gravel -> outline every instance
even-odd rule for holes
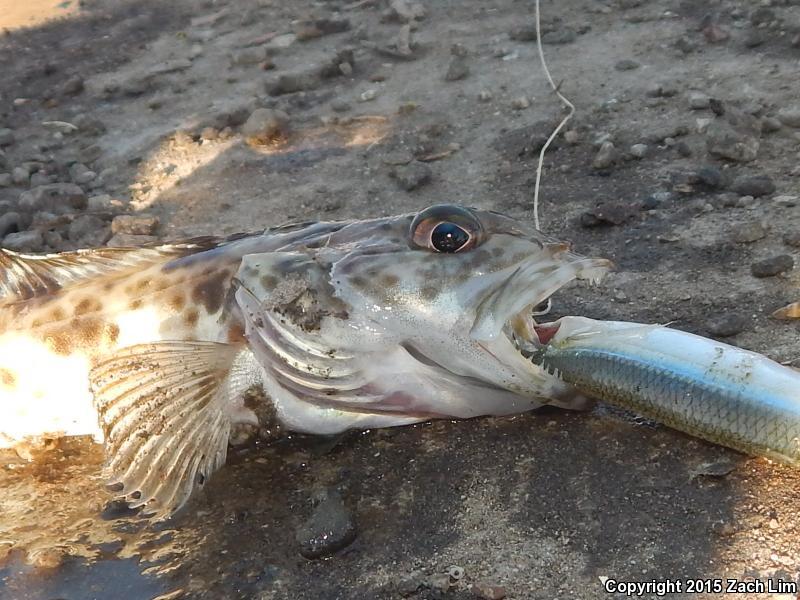
[[[754,277],[761,278],[776,276],[787,272],[793,269],[794,263],[793,257],[787,254],[783,254],[764,259],[753,263],[751,266],[751,272]]]

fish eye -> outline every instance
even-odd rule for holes
[[[456,252],[469,242],[470,237],[469,233],[459,226],[454,223],[448,222],[441,222],[432,229],[430,243],[431,247],[440,252],[447,253]]]
[[[410,236],[412,245],[424,249],[439,253],[450,253],[463,252],[471,249],[482,243],[484,236],[482,225],[475,215],[466,208],[452,205],[435,205],[421,212],[415,217],[411,225]]]

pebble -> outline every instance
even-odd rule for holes
[[[763,239],[767,233],[766,229],[760,222],[753,222],[736,225],[732,228],[731,233],[733,240],[737,243],[751,243]]]
[[[780,120],[774,117],[763,117],[761,120],[761,128],[762,132],[767,133],[772,133],[778,131],[782,128],[782,124]]]
[[[54,182],[54,177],[42,171],[32,174],[29,183],[31,188],[50,184]]]
[[[11,211],[0,213],[0,238],[12,233],[18,232],[20,228],[21,218],[18,212]]]
[[[351,544],[355,540],[357,532],[355,523],[351,514],[345,506],[339,494],[334,491],[328,491],[319,501],[308,520],[300,526],[296,533],[296,540],[300,546],[300,555],[311,560],[329,556]]]
[[[482,600],[505,600],[507,593],[504,587],[490,583],[484,582],[477,582],[471,586],[471,591],[474,596]]]
[[[800,248],[800,231],[794,231],[784,234],[782,239],[784,244],[796,248]]]
[[[794,107],[788,107],[780,109],[776,115],[778,120],[783,124],[789,127],[800,128],[800,106],[796,106]],[[2,145],[1,141],[0,145]]]
[[[106,222],[99,218],[93,215],[81,215],[70,223],[67,231],[67,235],[70,240],[74,242],[79,242],[83,245],[90,247],[102,246],[111,237],[111,233]]]
[[[674,83],[661,81],[663,82],[655,82],[648,87],[645,92],[648,97],[661,97],[666,98],[674,96],[678,93],[678,88]]]
[[[735,129],[729,124],[717,118],[709,124],[706,130],[706,143],[708,152],[713,155],[739,162],[749,162],[756,159],[760,145],[758,138],[753,135]]]
[[[530,105],[530,100],[525,96],[519,96],[521,97],[514,98],[511,102],[511,108],[515,110],[520,110],[527,109]]]
[[[493,99],[493,95],[491,91],[487,90],[481,90],[478,94],[478,100],[481,102],[485,102],[483,103],[489,102]]]
[[[84,185],[95,179],[97,175],[85,165],[81,163],[76,163],[69,167],[69,171],[70,177],[73,182],[79,185]]]
[[[469,73],[469,67],[467,61],[467,57],[463,55],[453,55],[447,69],[444,79],[447,81],[455,81],[465,79]]]
[[[315,71],[299,71],[280,74],[276,78],[269,81],[265,84],[265,89],[270,96],[276,96],[303,91],[308,91],[316,88],[319,84],[319,74]]]
[[[3,247],[13,251],[32,251],[34,252],[43,250],[43,241],[42,234],[37,230],[29,230],[27,231],[17,232],[11,233],[5,236],[2,243]]]
[[[613,143],[609,141],[605,141],[600,147],[592,162],[592,167],[595,169],[606,169],[611,167],[617,159],[617,152]]]
[[[532,23],[528,23],[516,26],[509,31],[509,38],[514,41],[527,42],[536,41],[537,37],[536,26]]]
[[[299,22],[295,28],[295,36],[298,41],[305,41],[321,37],[327,35],[344,32],[351,28],[351,23],[349,19],[343,18],[322,18],[313,20]]]
[[[8,173],[0,173],[0,188],[5,187],[10,187],[13,183],[12,174]]]
[[[578,131],[574,129],[571,129],[564,132],[564,139],[567,144],[574,145],[578,144],[580,140],[580,135]]]
[[[414,190],[429,182],[432,177],[432,171],[430,167],[423,163],[414,161],[407,165],[401,165],[394,168],[390,173],[391,177],[396,180],[401,189],[408,191]]]
[[[731,189],[738,194],[759,197],[775,193],[776,187],[771,178],[765,175],[742,175],[735,178],[731,185]]]
[[[361,93],[358,99],[361,102],[366,102],[371,101],[377,98],[379,94],[378,90],[374,88],[370,88]]]
[[[698,182],[712,189],[722,189],[724,186],[724,179],[721,170],[714,166],[708,166],[700,167],[696,173],[696,177]]]
[[[751,268],[751,272],[754,277],[762,278],[775,276],[789,271],[793,268],[794,264],[793,258],[787,254],[775,256],[752,263]]]
[[[690,92],[688,101],[691,109],[696,110],[701,110],[709,108],[711,103],[711,98],[707,94],[700,92]]]
[[[11,146],[15,141],[15,136],[13,130],[6,128],[0,128],[0,147]]]
[[[614,68],[618,71],[628,71],[638,69],[641,65],[640,63],[634,60],[630,59],[622,59],[615,64]]]
[[[562,27],[554,31],[550,31],[542,34],[542,43],[547,44],[565,44],[574,42],[577,37],[576,31],[568,27]]]
[[[86,207],[87,197],[84,191],[77,185],[73,183],[57,183],[39,186],[21,194],[19,198],[19,207],[23,210],[34,212],[44,210],[56,212],[64,212],[73,209],[82,209]]]
[[[219,137],[219,130],[214,127],[209,126],[203,128],[200,133],[200,139],[206,141],[216,141]]]
[[[338,99],[331,102],[331,109],[335,112],[340,112],[338,113],[346,112],[352,109],[351,104],[343,100]]]
[[[155,216],[141,213],[134,215],[118,215],[112,220],[111,227],[111,231],[115,234],[144,235],[153,235],[159,224],[159,219]]]
[[[630,205],[619,203],[603,203],[592,210],[584,212],[580,218],[580,223],[583,228],[591,228],[606,225],[621,225],[631,218],[634,214],[634,210]]]
[[[85,86],[83,78],[79,76],[73,76],[64,83],[62,87],[62,93],[66,95],[76,95],[82,92]]]
[[[139,247],[143,245],[158,241],[158,237],[150,235],[136,235],[119,233],[112,236],[106,244],[107,247]]]
[[[288,125],[289,119],[288,114],[282,111],[265,108],[261,108],[252,112],[247,120],[242,127],[241,131],[247,142],[255,145],[268,143],[278,138],[286,136],[288,132]]]
[[[709,320],[706,324],[706,328],[711,335],[718,337],[730,337],[741,333],[746,327],[748,323],[747,319],[740,315],[730,314],[721,314]]]
[[[767,40],[767,33],[762,30],[758,29],[750,29],[745,36],[744,41],[744,46],[748,48],[754,48],[763,45]]]
[[[646,144],[635,144],[630,147],[630,154],[636,158],[640,159],[645,157],[647,155],[649,148]]]
[[[22,166],[18,166],[13,169],[11,174],[13,183],[19,186],[25,185],[26,186],[30,183],[30,173],[28,169]]]

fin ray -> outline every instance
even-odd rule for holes
[[[121,493],[133,506],[144,506],[146,513],[155,513],[157,518],[166,518],[179,509],[198,486],[196,474],[200,471],[206,479],[225,462],[231,422],[229,411],[231,395],[235,393],[226,383],[239,348],[228,344],[209,342],[174,342],[169,341],[125,347],[95,367],[90,374],[91,386],[107,441],[108,462],[107,467],[112,483],[122,483]]]

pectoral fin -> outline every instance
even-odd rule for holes
[[[112,483],[122,484],[121,493],[132,507],[146,506],[146,513],[154,512],[159,519],[168,517],[182,506],[194,490],[225,462],[231,422],[231,397],[252,384],[235,366],[238,348],[231,345],[207,342],[160,342],[124,348],[95,368],[90,374],[91,386],[106,438],[107,468]]]

